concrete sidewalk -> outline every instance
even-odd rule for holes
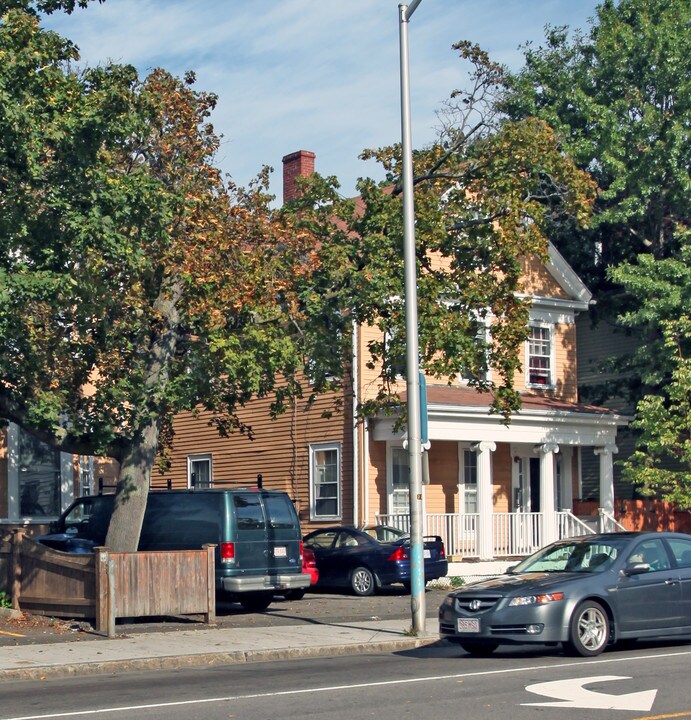
[[[38,679],[76,675],[117,673],[140,670],[171,669],[204,665],[218,665],[334,655],[358,654],[368,652],[405,650],[435,643],[439,639],[436,622],[427,618],[425,634],[414,638],[410,633],[410,620],[383,620],[346,623],[319,623],[272,627],[197,629],[125,635],[116,638],[19,646],[0,647],[0,682],[24,679]]]

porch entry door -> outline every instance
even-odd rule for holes
[[[402,448],[392,448],[392,464],[391,485],[389,507],[389,513],[397,515],[407,515],[410,511],[410,503],[409,498],[410,482],[409,459],[408,451]]]
[[[520,458],[519,462],[518,481],[514,491],[514,512],[540,512],[540,462],[539,458]]]

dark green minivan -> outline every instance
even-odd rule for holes
[[[208,489],[150,491],[138,549],[159,551],[201,548],[205,544],[216,544],[215,569],[217,590],[249,610],[260,611],[269,606],[275,593],[304,589],[310,585],[310,575],[302,573],[302,544],[299,520],[293,503],[285,492],[254,488],[212,488]],[[94,546],[104,545],[113,506],[114,495],[83,496],[74,501],[54,524],[52,533],[35,539],[46,545],[65,552],[91,552]]]

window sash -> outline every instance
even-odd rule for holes
[[[550,329],[542,326],[532,326],[530,330],[530,337],[528,343],[528,382],[532,385],[541,385],[543,386],[552,384],[552,371],[551,352],[552,346]]]
[[[328,445],[312,446],[311,451],[310,475],[311,479],[311,519],[340,519],[341,514],[340,507],[340,474],[341,456],[339,444]]]

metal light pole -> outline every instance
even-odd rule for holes
[[[424,632],[426,619],[422,519],[422,490],[421,433],[417,293],[413,182],[408,43],[408,21],[422,0],[413,0],[409,5],[399,4],[402,153],[403,221],[405,292],[408,444],[410,480],[409,494],[411,526],[411,595],[412,629],[417,634]]]

